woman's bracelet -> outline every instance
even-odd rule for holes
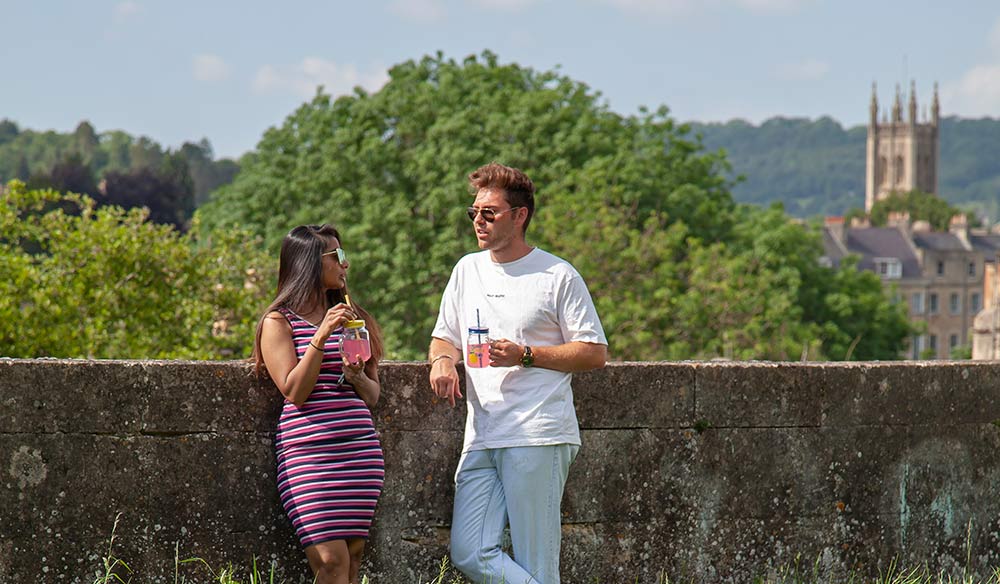
[[[309,343],[309,345],[321,352],[325,352],[323,348],[320,347],[313,343],[314,342],[310,340]]]
[[[451,360],[454,361],[454,358],[450,355],[446,354],[442,354],[433,358],[430,363],[432,365],[438,361],[438,360],[446,358]]]

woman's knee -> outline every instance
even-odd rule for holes
[[[350,566],[350,556],[337,554],[323,557],[320,561],[318,572],[328,576],[347,574]]]
[[[348,548],[343,541],[332,541],[312,546],[305,551],[319,582],[325,581],[335,576],[339,578],[347,575],[350,567],[351,557]]]

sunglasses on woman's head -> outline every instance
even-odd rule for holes
[[[481,214],[483,218],[486,222],[491,223],[495,221],[496,217],[502,214],[523,207],[513,207],[509,209],[498,211],[496,211],[490,208],[478,208],[471,206],[467,208],[467,213],[470,220],[475,221],[476,217]]]

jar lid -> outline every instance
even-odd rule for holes
[[[361,328],[365,326],[365,320],[350,320],[345,323],[345,328]]]
[[[469,334],[488,334],[490,328],[486,327],[468,327]]]

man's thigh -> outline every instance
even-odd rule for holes
[[[460,459],[456,475],[456,483],[452,527],[452,542],[458,538],[473,545],[489,547],[494,541],[498,545],[507,521],[506,502],[504,491],[490,452],[483,450],[465,452]]]
[[[559,521],[559,508],[570,465],[579,449],[577,445],[560,444],[556,445],[505,448],[499,451],[496,458],[498,471],[506,499],[512,530],[518,529],[516,523],[521,519],[531,523]]]

